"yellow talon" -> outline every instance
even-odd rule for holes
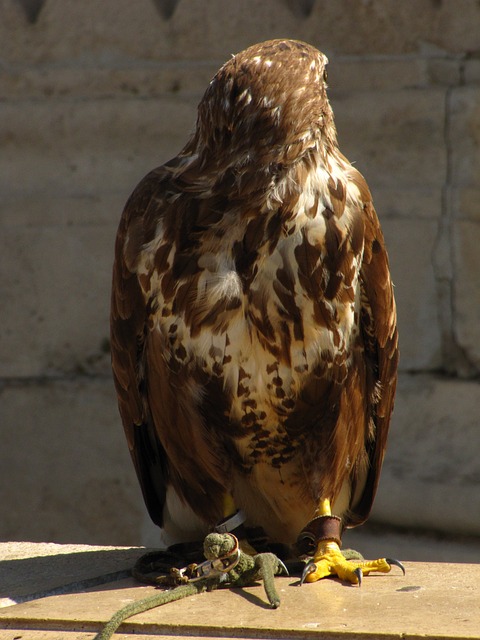
[[[322,578],[333,575],[337,575],[340,579],[353,584],[361,584],[362,576],[374,572],[388,573],[391,569],[391,565],[394,564],[400,567],[404,571],[403,566],[397,561],[384,558],[372,561],[356,560],[348,560],[343,556],[337,543],[332,541],[328,541],[319,543],[313,561],[306,567],[302,581],[309,582],[314,582]]]
[[[312,540],[312,536],[317,536],[318,543],[313,558],[305,567],[302,575],[301,582],[314,582],[328,576],[337,575],[340,579],[353,584],[361,585],[362,577],[372,572],[388,573],[393,565],[398,566],[405,575],[404,566],[397,560],[386,558],[370,561],[366,561],[362,559],[347,559],[340,550],[340,537],[341,533],[340,518],[332,515],[330,499],[321,499],[318,504],[314,519],[303,529],[299,537],[299,543],[303,544],[305,540]]]

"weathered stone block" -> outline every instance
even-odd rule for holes
[[[442,85],[450,87],[460,85],[462,81],[462,58],[459,56],[452,59],[438,58],[427,58],[423,60],[426,67],[427,78],[428,84]]]
[[[0,79],[3,99],[71,99],[96,99],[162,97],[198,100],[205,90],[220,64],[210,61],[174,61],[167,63],[160,61],[144,61],[132,66],[128,60],[121,60],[115,68],[107,68],[99,66],[66,66],[17,64],[7,69],[0,69]]]
[[[332,92],[332,100],[339,137],[340,147],[345,154],[367,178],[374,195],[378,191],[383,192],[382,215],[389,215],[390,210],[396,214],[405,216],[438,218],[440,212],[439,203],[446,172],[446,157],[443,137],[444,113],[444,89],[431,89],[356,93]],[[392,194],[391,205],[386,201],[389,190]],[[415,197],[417,193],[422,195],[419,205]],[[432,207],[426,211],[421,207],[428,204]],[[403,206],[398,207],[398,193]]]
[[[42,64],[60,60],[76,61],[80,66],[87,65],[96,59],[101,61],[102,65],[109,66],[121,54],[147,56],[153,52],[160,53],[168,48],[168,25],[159,16],[151,0],[138,0],[133,4],[127,0],[77,3],[71,0],[47,0],[41,9],[34,24],[29,23],[19,1],[2,3],[2,19],[0,23],[0,42],[4,43],[3,50],[6,59],[12,62],[29,62],[35,64]]]
[[[354,3],[344,0],[327,5],[316,1],[310,13],[299,10],[299,5],[285,0],[244,0],[226,5],[223,0],[181,0],[169,19],[156,9],[153,0],[138,0],[134,3],[123,0],[106,0],[101,3],[77,3],[72,0],[47,0],[32,23],[28,20],[20,2],[4,2],[1,7],[0,42],[4,43],[2,55],[8,62],[43,64],[60,60],[74,60],[83,65],[95,60],[108,67],[121,58],[170,59],[223,59],[252,43],[271,38],[288,36],[308,41],[326,51],[365,56],[371,54],[393,55],[418,53],[434,56],[478,50],[478,33],[480,25],[480,11],[474,0],[460,0],[455,3],[422,2],[420,6],[416,0]]]
[[[349,55],[344,55],[340,52],[331,54],[326,50],[325,52],[329,58],[328,75],[328,83],[330,91],[349,92],[366,92],[392,90],[397,91],[403,88],[409,89],[422,87],[429,84],[425,58],[419,56],[415,58],[390,57],[381,59],[374,57],[364,57]]]
[[[480,223],[480,186],[478,181],[472,180],[471,186],[452,187],[450,191],[451,197],[451,204],[455,218],[473,221]]]
[[[408,528],[420,528],[446,532],[456,535],[467,534],[480,535],[480,512],[478,508],[478,497],[480,493],[480,475],[478,461],[480,457],[480,440],[478,436],[478,401],[480,390],[480,383],[419,376],[401,376],[383,472],[373,512],[372,519]]]
[[[385,218],[382,222],[390,263],[397,305],[400,348],[400,369],[405,370],[435,370],[441,366],[441,335],[438,316],[435,275],[432,262],[437,230],[436,222],[422,219],[410,220]]]
[[[0,538],[4,540],[18,540],[112,544],[139,544],[144,507],[129,455],[116,405],[113,383],[110,379],[85,379],[48,381],[38,384],[13,384],[0,388],[0,422],[2,426],[2,446],[0,450],[0,466],[2,477],[2,513],[6,516],[0,520]]]
[[[304,31],[306,39],[314,40],[321,38],[331,47],[346,53],[361,55],[372,54],[402,54],[422,52],[432,55],[447,51],[452,53],[478,49],[478,34],[480,26],[480,11],[477,4],[472,0],[461,0],[455,3],[441,2],[423,2],[419,3],[414,0],[352,3],[348,0],[343,0],[332,4],[316,2],[310,18],[305,22]]]
[[[462,87],[452,92],[449,125],[449,142],[451,157],[451,178],[449,187],[452,227],[451,238],[453,273],[452,298],[453,306],[452,312],[453,338],[457,346],[461,350],[471,370],[467,371],[469,375],[480,372],[480,334],[479,319],[480,297],[480,261],[478,249],[480,238],[480,191],[478,187],[480,170],[480,87]]]
[[[108,327],[109,295],[115,233],[125,201],[138,181],[151,169],[178,152],[186,141],[194,123],[195,111],[188,101],[146,101],[135,99],[117,103],[113,101],[61,102],[56,100],[25,104],[21,111],[13,103],[0,105],[5,142],[0,160],[1,185],[3,196],[1,207],[0,261],[3,273],[8,275],[1,286],[0,307],[2,312],[0,376],[33,376],[62,371],[104,371],[109,367],[105,349]]]
[[[462,350],[466,359],[470,364],[473,372],[480,373],[480,253],[479,249],[480,239],[480,220],[466,221],[455,222],[453,235],[454,273],[453,300],[454,304],[453,315],[453,324],[454,338],[457,344]]]
[[[115,192],[100,194],[78,194],[71,196],[61,196],[55,193],[37,194],[28,194],[3,200],[0,204],[0,229],[6,229],[15,230],[20,233],[28,229],[33,230],[43,227],[49,228],[58,227],[59,233],[72,227],[102,227],[106,225],[118,224],[126,199],[142,174],[132,174],[129,179],[124,185]],[[113,240],[109,245],[109,249],[113,249]]]
[[[48,193],[56,195],[94,195],[114,192],[132,183],[132,176],[142,177],[149,170],[177,153],[185,143],[194,127],[196,116],[195,107],[191,101],[154,99],[144,100],[134,98],[118,102],[108,100],[78,101],[54,101],[30,102],[23,105],[21,111],[15,103],[0,104],[0,116],[4,139],[0,163],[0,188],[5,199],[36,193]]]
[[[464,65],[464,79],[466,85],[480,84],[480,59],[477,52],[477,57],[466,61]]]
[[[170,61],[154,60],[142,60],[133,65],[130,60],[120,58],[113,68],[99,65],[72,63],[61,65],[33,65],[24,60],[9,67],[0,69],[3,99],[21,98],[25,99],[86,98],[90,100],[101,98],[162,97],[189,98],[197,102],[220,65],[231,56],[227,52],[224,57],[187,60],[179,58]],[[386,91],[405,89],[426,89],[431,84],[452,85],[460,83],[460,61],[440,58],[431,60],[421,56],[405,59],[398,58],[384,59],[336,55],[327,51],[330,57],[329,74],[330,93],[354,93]]]
[[[451,155],[451,178],[449,186],[457,187],[468,187],[477,186],[480,173],[480,86],[459,87],[452,92],[449,107],[448,133],[449,151]],[[461,215],[461,211],[454,213]]]
[[[34,226],[26,228],[14,226],[3,227],[1,234],[0,266],[4,279],[0,299],[2,356],[0,360],[0,376],[7,377],[36,376],[64,372],[104,372],[108,370],[109,296],[113,258],[113,247],[116,225],[100,225],[90,224],[70,226],[57,224],[52,226]]]
[[[120,59],[218,59],[222,61],[230,55],[257,41],[280,36],[300,37],[303,19],[293,14],[282,0],[265,0],[261,3],[251,0],[226,5],[222,0],[181,0],[170,19],[163,17],[151,0],[138,0],[134,4],[126,0],[106,0],[101,3],[76,3],[70,0],[48,0],[39,14],[35,26],[28,23],[20,7],[4,7],[0,30],[0,41],[11,44],[5,50],[6,60],[23,63],[26,58],[32,63],[43,64],[58,60],[76,60],[81,65],[97,59],[104,66],[110,66]],[[67,24],[76,28],[67,29]]]
[[[407,220],[433,219],[442,216],[443,199],[442,186],[438,184],[429,188],[427,184],[422,185],[420,179],[418,185],[377,185],[377,178],[378,174],[369,172],[369,184],[372,194],[375,207],[380,219],[387,218],[401,218],[408,224]],[[356,164],[357,168],[361,165],[361,160]]]

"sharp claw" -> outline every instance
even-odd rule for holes
[[[406,571],[404,565],[399,561],[395,559],[387,558],[385,558],[386,562],[390,565],[393,565],[399,567],[402,571],[404,576],[406,573]]]
[[[363,573],[360,567],[359,567],[355,569],[354,573],[357,577],[358,581],[358,586],[360,587],[362,583],[363,575]]]
[[[281,575],[285,575],[288,576],[290,575],[288,570],[286,566],[281,559],[278,558],[278,562],[281,570]]]
[[[308,575],[316,571],[316,566],[314,562],[310,561],[304,568],[301,578],[300,582],[300,586],[303,584]]]

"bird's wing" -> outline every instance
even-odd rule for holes
[[[145,396],[144,354],[147,334],[147,318],[146,301],[137,274],[136,269],[142,247],[154,237],[154,213],[158,214],[158,194],[163,189],[161,170],[155,170],[143,179],[129,198],[121,218],[116,239],[113,273],[110,322],[112,367],[119,408],[131,454],[148,510],[154,522],[161,526],[165,491],[166,458],[164,450],[152,426],[152,419]]]
[[[366,382],[367,400],[370,408],[371,426],[366,445],[369,463],[366,481],[361,495],[351,507],[349,526],[355,526],[365,521],[370,512],[377,488],[386,447],[388,430],[393,407],[397,378],[398,352],[398,342],[396,309],[387,253],[383,235],[377,215],[370,199],[365,196],[364,213],[365,232],[363,261],[360,275],[361,297],[361,308],[360,319],[366,365],[367,378]],[[369,193],[363,178],[357,173],[355,180],[362,191]]]
[[[223,393],[217,380],[208,379],[197,363],[189,360],[181,338],[176,335],[175,317],[184,322],[187,313],[184,307],[197,287],[199,254],[195,250],[194,232],[206,214],[196,209],[194,199],[177,187],[174,176],[176,159],[149,174],[141,181],[126,204],[117,235],[113,275],[111,313],[111,339],[112,365],[119,407],[128,443],[147,507],[153,521],[162,527],[167,485],[172,485],[176,492],[200,514],[213,521],[220,518],[228,462],[219,450],[222,430],[218,427],[224,419]],[[208,326],[218,309],[204,309],[201,324]]]

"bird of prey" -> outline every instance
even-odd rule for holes
[[[395,393],[398,350],[395,303],[384,240],[366,181],[339,150],[332,109],[327,98],[327,57],[311,45],[283,38],[254,45],[229,59],[213,77],[199,105],[195,131],[179,155],[149,173],[134,190],[124,209],[117,234],[111,306],[111,341],[113,370],[121,417],[148,511],[154,522],[180,541],[193,537],[197,529],[240,532],[248,526],[262,528],[269,540],[290,544],[313,556],[305,580],[312,581],[333,573],[355,584],[369,571],[389,571],[391,562],[384,560],[361,564],[345,561],[339,550],[343,529],[363,523],[370,512],[381,469]]]

